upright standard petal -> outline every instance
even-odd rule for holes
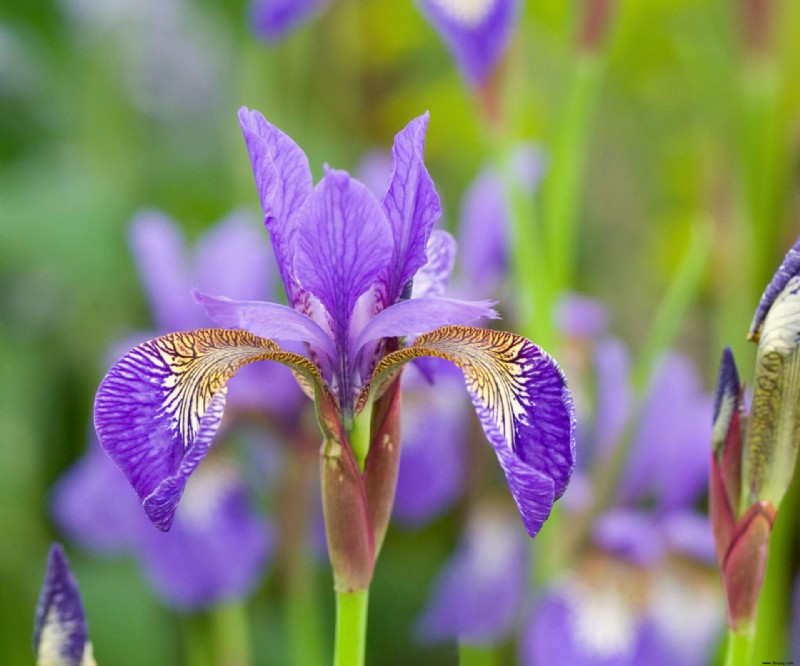
[[[575,450],[575,420],[573,404],[564,376],[552,358],[525,338],[509,333],[463,326],[447,326],[423,335],[411,346],[388,355],[378,364],[373,375],[374,389],[378,395],[400,365],[421,356],[435,356],[451,361],[463,371],[469,393],[485,433],[495,449],[529,534],[535,535],[549,514],[553,501],[563,494],[574,466]]]
[[[91,645],[88,641],[88,635],[84,613],[79,591],[65,555],[59,544],[53,544],[50,550],[46,575],[36,611],[33,640],[37,663],[42,666],[95,666]]]
[[[428,239],[427,246],[427,262],[414,274],[411,298],[417,298],[431,296],[442,296],[448,285],[455,261],[457,245],[453,236],[444,230],[434,229]]]
[[[385,267],[380,276],[381,291],[379,298],[378,307],[382,309],[394,303],[400,297],[405,285],[427,261],[426,245],[434,223],[441,215],[440,201],[432,180],[424,164],[424,145],[429,116],[428,112],[411,121],[395,138],[392,154],[393,165],[388,188],[383,200],[383,208],[390,225],[394,246],[391,260]]]
[[[239,119],[249,155],[264,215],[265,224],[270,235],[281,275],[291,304],[296,305],[301,297],[292,273],[293,219],[312,190],[312,178],[306,154],[288,136],[269,123],[259,112],[243,108],[239,109]]]
[[[152,309],[155,322],[159,328],[168,330],[201,324],[197,309],[191,301],[190,292],[192,286],[184,239],[179,228],[169,217],[158,211],[142,211],[132,219],[130,231],[130,244],[140,277]]]
[[[451,51],[462,74],[470,85],[479,86],[484,83],[505,51],[521,7],[520,0],[474,0],[470,2],[459,0],[417,0],[422,12],[436,29]]]
[[[382,269],[387,265],[392,253],[392,242],[388,224],[377,202],[366,187],[352,178],[345,171],[328,170],[320,183],[316,186],[299,213],[296,224],[297,240],[294,269],[301,286],[319,299],[329,315],[337,346],[342,350],[347,348],[350,321],[358,298],[369,289]]]
[[[320,382],[316,366],[302,356],[283,351],[271,340],[256,337],[246,332],[218,329],[201,329],[191,332],[170,334],[139,345],[121,359],[112,367],[99,387],[95,403],[95,426],[102,446],[123,472],[136,491],[150,519],[161,529],[168,530],[188,477],[206,454],[222,417],[228,379],[243,365],[260,360],[276,360],[290,366],[312,384]]]

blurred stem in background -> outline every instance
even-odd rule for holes
[[[218,666],[246,666],[252,662],[252,653],[250,639],[250,628],[246,604],[240,601],[236,601],[225,604],[220,604],[210,611],[211,632],[213,644],[214,664]]]
[[[786,101],[791,87],[796,85],[796,76],[790,72],[791,63],[780,57],[782,45],[779,40],[781,22],[792,9],[772,0],[741,0],[741,26],[742,60],[739,73],[739,123],[737,128],[739,141],[742,207],[749,223],[753,260],[753,296],[771,280],[781,249],[788,188],[793,170],[790,136],[793,119]],[[786,634],[791,592],[792,551],[797,531],[796,522],[800,494],[794,489],[783,504],[781,514],[770,539],[769,558],[756,619],[755,636],[750,638],[752,654],[759,661],[763,658],[781,658],[786,654],[787,640]],[[728,646],[738,648],[734,640]],[[797,40],[795,34],[787,39]]]

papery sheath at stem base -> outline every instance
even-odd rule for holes
[[[349,593],[368,589],[373,575],[375,559],[375,543],[368,510],[364,483],[350,444],[338,418],[333,404],[329,401],[324,401],[318,408],[319,419],[325,436],[320,456],[322,497],[328,548],[334,576],[334,587],[337,592]]]
[[[757,605],[764,578],[767,562],[770,536],[776,515],[774,507],[768,501],[762,501],[753,505],[738,521],[722,569],[723,583],[725,594],[729,625],[732,630],[738,632],[747,632],[751,630],[756,616]]]
[[[365,485],[369,514],[373,529],[376,554],[380,551],[388,526],[395,498],[400,460],[401,428],[401,382],[399,373],[382,396],[375,401],[371,417],[371,443],[364,474]]]

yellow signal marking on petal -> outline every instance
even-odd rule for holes
[[[461,368],[464,373],[468,390],[477,397],[512,450],[516,446],[514,421],[527,419],[527,412],[534,406],[525,404],[526,387],[525,380],[532,369],[532,359],[522,353],[528,340],[510,333],[468,326],[446,326],[420,336],[413,345],[390,354],[383,358],[373,373],[373,383],[377,382],[377,392],[381,391],[387,381],[402,364],[422,356],[433,356],[449,360]]]
[[[201,419],[214,395],[223,390],[228,380],[244,365],[261,360],[271,360],[283,363],[309,381],[321,386],[322,382],[317,368],[306,358],[298,354],[283,351],[271,340],[255,336],[245,331],[222,329],[201,329],[196,331],[173,333],[153,340],[142,346],[158,355],[148,354],[150,362],[162,365],[168,372],[162,383],[162,387],[168,390],[161,409],[169,415],[185,443],[192,442],[199,429]]]

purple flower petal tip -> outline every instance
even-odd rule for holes
[[[394,244],[391,260],[382,272],[379,279],[382,284],[381,307],[385,307],[395,302],[400,296],[406,284],[428,260],[427,245],[434,224],[441,214],[440,199],[424,163],[425,138],[430,114],[426,112],[414,119],[396,135],[392,150],[392,171],[387,189],[382,201],[383,211],[389,223]]]
[[[652,517],[642,512],[618,509],[610,511],[602,515],[597,522],[594,529],[594,540],[602,547],[610,552],[623,557],[636,564],[644,566],[650,566],[658,562],[664,554],[664,543],[657,524]]]
[[[65,666],[79,666],[84,663],[91,663],[91,647],[88,643],[88,635],[84,613],[79,591],[62,548],[59,544],[53,544],[50,549],[46,576],[37,607],[33,639],[38,664],[59,664]],[[88,649],[89,660],[85,662],[84,658]]]
[[[741,389],[740,380],[732,350],[726,346],[723,351],[720,364],[714,399],[713,423],[717,423],[723,406],[729,404],[729,401],[738,401]]]
[[[800,237],[786,255],[783,261],[762,295],[750,327],[748,338],[752,340],[758,340],[762,325],[772,304],[793,277],[797,276],[800,271]]]
[[[256,34],[270,41],[278,41],[287,36],[289,32],[298,28],[304,23],[310,20],[327,5],[328,0],[257,0],[251,5],[250,12],[251,25]]]
[[[438,576],[432,597],[419,622],[419,633],[429,641],[453,640],[471,644],[485,644],[500,641],[511,631],[525,595],[527,564],[527,549],[525,540],[512,522],[503,516],[479,514],[471,524],[457,552]]]
[[[417,0],[422,12],[438,32],[451,51],[462,74],[470,85],[479,86],[485,82],[504,53],[507,47],[521,8],[520,0],[480,0],[476,2],[463,2],[459,0]]]
[[[555,317],[558,328],[568,336],[580,339],[589,339],[598,337],[605,332],[608,326],[609,317],[608,312],[604,305],[598,301],[578,294],[570,294],[561,299],[557,307]]]

